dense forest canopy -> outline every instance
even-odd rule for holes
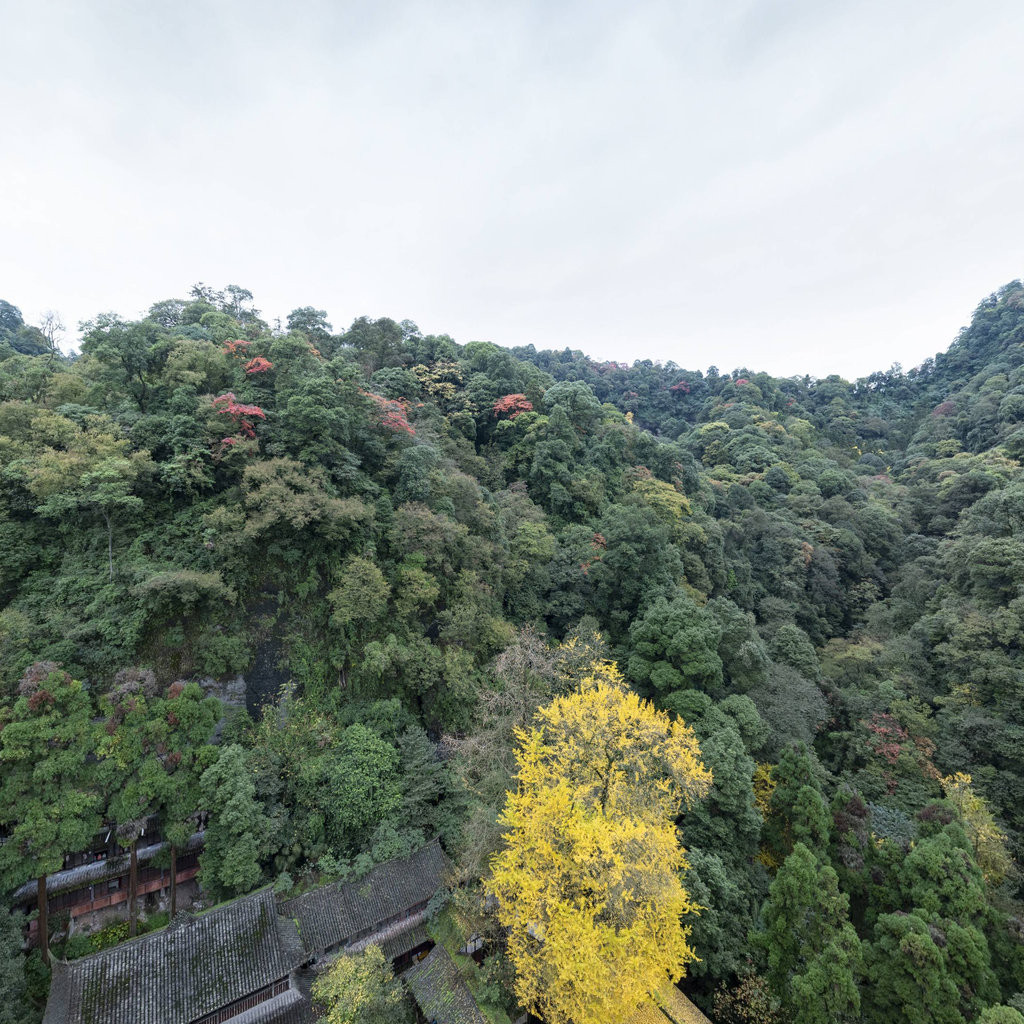
[[[356,874],[440,835],[465,884],[450,895],[495,950],[485,962],[498,1004],[514,991],[501,926],[484,894],[503,844],[501,812],[517,771],[517,743],[601,666],[616,662],[629,693],[693,730],[714,783],[701,800],[676,809],[686,851],[689,943],[696,955],[682,986],[719,1021],[1018,1021],[1024,1006],[1024,877],[1024,397],[1024,284],[1013,282],[986,299],[949,350],[910,372],[895,366],[854,382],[592,360],[579,351],[540,352],[422,334],[413,322],[362,318],[336,333],[323,310],[302,306],[272,330],[237,285],[156,302],[140,321],[103,313],[82,327],[81,354],[61,356],[53,329],[26,326],[16,305],[0,301],[0,726],[0,879],[4,893],[51,870],[102,821],[115,823],[128,850],[147,814],[160,814],[173,844],[183,842],[199,809],[208,814],[201,881],[212,898]],[[17,917],[5,915],[2,972],[12,993],[39,1000],[46,974],[17,953]],[[244,675],[247,708],[217,706],[208,695]]]

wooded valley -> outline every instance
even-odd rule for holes
[[[83,326],[80,355],[67,356],[8,301],[0,305],[0,914],[0,1022],[40,1020],[50,978],[40,933],[62,958],[99,948],[67,933],[67,915],[33,923],[33,951],[21,948],[36,902],[15,893],[59,870],[105,828],[133,858],[150,820],[160,821],[165,865],[203,832],[197,879],[209,903],[271,885],[284,897],[333,879],[354,879],[439,837],[456,875],[439,906],[484,940],[478,1000],[492,1022],[530,1008],[550,1023],[628,1020],[645,993],[669,976],[717,1024],[1024,1024],[1024,350],[1024,284],[1015,281],[984,300],[950,348],[911,371],[895,366],[859,380],[772,377],[755,369],[597,362],[578,351],[538,351],[422,334],[413,322],[361,318],[337,333],[321,309],[302,306],[271,328],[245,289],[196,286],[188,298],[158,301],[136,322],[105,313]]]

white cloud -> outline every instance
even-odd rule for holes
[[[1013,0],[965,5],[794,2],[462,3],[60,3],[43,0],[10,11],[0,87],[5,119],[0,191],[0,295],[33,317],[54,306],[70,323],[110,308],[129,316],[197,281],[248,286],[271,318],[308,303],[328,310],[337,328],[359,314],[411,317],[427,330],[512,344],[578,348],[608,358],[673,358],[684,365],[854,376],[900,361],[909,366],[947,345],[981,297],[1021,272],[1023,231],[1016,201],[1024,163],[1019,61],[1024,12]]]

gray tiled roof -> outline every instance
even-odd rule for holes
[[[394,860],[378,866],[359,881],[321,887],[287,902],[282,907],[282,913],[296,920],[303,945],[309,953],[318,953],[343,944],[359,933],[374,928],[419,904],[428,901],[442,885],[449,869],[448,862],[436,839],[407,858]]]
[[[423,961],[410,967],[403,976],[426,1019],[441,1024],[487,1024],[487,1020],[473,998],[465,982],[444,946],[438,942]]]
[[[130,865],[130,854],[126,852],[103,860],[84,864],[49,875],[47,879],[47,893],[48,897],[64,892],[69,892],[106,879],[128,874]],[[168,848],[168,843],[164,841],[138,847],[137,858],[139,867],[146,865],[157,853]],[[38,879],[31,879],[14,892],[13,899],[17,902],[24,902],[37,897]],[[185,846],[178,850],[179,857],[202,847],[205,833],[201,831],[192,835]]]
[[[286,992],[266,1001],[247,1011],[230,1019],[231,1024],[311,1024],[313,1018],[310,1002],[303,994],[295,989],[290,989]]]
[[[277,913],[272,892],[266,889],[197,916],[181,915],[167,928],[67,964],[56,964],[44,1024],[187,1024],[286,976],[306,958],[292,922]],[[289,1024],[300,1018],[285,1017],[280,1020]]]
[[[381,942],[379,944],[385,958],[391,960],[414,949],[418,946],[432,941],[431,937],[427,932],[424,925],[419,924],[408,930],[389,937]]]

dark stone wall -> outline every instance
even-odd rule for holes
[[[245,674],[245,703],[248,713],[255,719],[259,718],[265,705],[275,703],[282,689],[288,682],[288,674],[277,666],[283,654],[282,648],[277,638],[271,635],[260,641],[256,648],[253,662]]]

